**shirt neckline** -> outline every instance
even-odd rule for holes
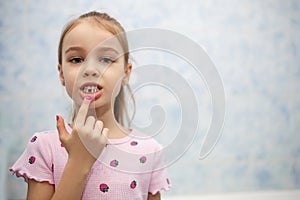
[[[107,144],[110,145],[120,144],[125,143],[134,137],[134,134],[135,130],[131,128],[127,129],[129,130],[129,135],[128,133],[125,137],[114,139],[108,139],[108,140]],[[70,125],[68,123],[66,127],[68,132],[71,133],[72,131],[72,129]]]

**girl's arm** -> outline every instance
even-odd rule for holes
[[[86,179],[89,173],[90,169],[86,164],[73,162],[73,160],[69,159],[66,165],[61,179],[56,191],[55,192],[54,185],[44,182],[38,182],[32,179],[28,179],[28,185],[27,200],[47,200],[54,199],[52,200],[59,199],[81,199]]]
[[[28,183],[27,200],[47,200],[51,199],[54,193],[54,185],[50,184],[47,182],[38,182],[32,179],[30,179],[29,178]]]
[[[28,189],[27,200],[60,200],[64,199],[81,200],[82,195],[87,177],[96,159],[101,153],[107,142],[108,133],[108,129],[103,128],[103,123],[90,116],[86,117],[88,112],[90,101],[85,98],[78,112],[75,120],[73,129],[71,134],[68,133],[65,127],[63,118],[59,116],[57,118],[57,127],[59,134],[59,139],[64,145],[68,153],[68,159],[61,178],[61,179],[55,191],[53,186],[46,182],[39,183],[33,180],[28,180]]]
[[[160,194],[160,192],[158,192],[154,195],[153,195],[150,193],[148,193],[148,200],[160,200],[161,199]]]

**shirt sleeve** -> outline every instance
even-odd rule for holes
[[[10,169],[10,171],[18,177],[23,177],[26,182],[30,179],[34,179],[35,181],[42,182],[46,181],[50,183],[50,184],[54,184],[53,172],[52,157],[49,141],[49,134],[41,132],[33,135],[27,145],[26,149]]]
[[[153,170],[151,174],[151,178],[149,188],[149,192],[153,194],[154,195],[158,192],[162,190],[168,191],[171,187],[171,184],[167,174],[166,166],[164,162],[164,158],[162,152],[163,149],[161,145],[159,145],[159,147],[155,154]]]

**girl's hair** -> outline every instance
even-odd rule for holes
[[[100,27],[108,31],[117,37],[123,49],[125,62],[126,66],[129,62],[129,52],[128,43],[124,29],[118,21],[107,14],[94,11],[86,13],[71,21],[64,28],[60,38],[58,50],[58,61],[61,66],[62,62],[62,49],[63,41],[67,33],[68,33],[79,24],[84,21],[88,21],[93,22]],[[133,103],[134,111],[131,118],[129,116],[126,108],[124,87],[122,84],[120,91],[115,100],[114,106],[114,110],[115,120],[123,126],[129,126],[132,119],[133,119],[135,112],[135,100],[130,86],[127,83],[126,85]],[[73,107],[72,116],[72,121],[74,120],[76,112]]]

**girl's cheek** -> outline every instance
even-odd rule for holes
[[[72,94],[73,90],[72,84],[70,84],[70,82],[66,80],[65,86],[66,90],[66,91],[71,98],[72,98]]]
[[[117,97],[119,93],[121,88],[122,82],[123,81],[119,80],[117,81],[113,84],[111,86],[112,97],[115,98]]]
[[[76,77],[72,76],[72,73],[68,73],[67,71],[65,78],[65,87],[69,95],[72,95],[74,86],[74,84],[76,81]]]

